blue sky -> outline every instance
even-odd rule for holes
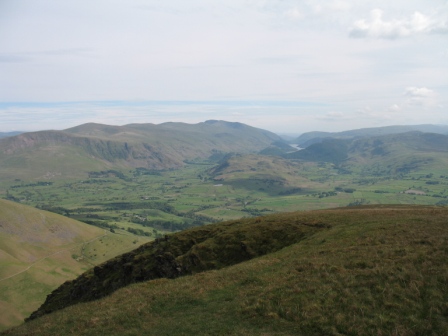
[[[313,130],[333,131],[398,124],[448,123],[448,2],[444,0],[398,0],[392,1],[312,0],[188,0],[98,0],[87,2],[72,0],[1,0],[0,5],[0,131],[55,129],[63,129],[87,122],[95,122],[118,125],[130,123],[159,123],[170,121],[194,123],[212,119],[238,121],[280,133],[300,133]]]

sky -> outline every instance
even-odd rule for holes
[[[215,119],[240,122],[282,134],[297,134],[309,131],[335,131],[391,125],[448,124],[448,0],[442,0],[209,0],[0,0],[0,132],[63,129],[89,122],[117,125],[133,123],[161,123],[170,121],[192,123]]]

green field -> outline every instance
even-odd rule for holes
[[[390,134],[388,129],[376,130],[384,135],[345,139],[328,139],[294,152],[274,134],[239,124],[215,121],[193,125],[170,123],[159,125],[130,125],[119,127],[95,124],[87,124],[61,132],[37,132],[0,140],[0,197],[54,212],[109,230],[119,230],[154,238],[176,231],[217,221],[289,211],[318,209],[370,204],[406,204],[441,205],[448,204],[448,151],[448,135],[414,132]],[[246,154],[257,152],[264,149],[273,149],[274,155]]]
[[[3,197],[25,204],[59,213],[107,229],[119,230],[155,238],[171,232],[216,221],[257,216],[271,213],[341,207],[351,205],[374,204],[403,204],[442,205],[448,203],[448,175],[444,175],[443,168],[438,165],[425,165],[413,172],[379,176],[354,169],[351,173],[341,173],[341,169],[330,163],[295,162],[261,156],[243,156],[232,166],[234,171],[212,174],[214,164],[187,164],[183,169],[162,171],[137,170],[92,172],[83,179],[44,181],[29,181],[18,179],[2,185]]]

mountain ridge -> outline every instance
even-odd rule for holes
[[[169,169],[183,167],[184,161],[199,158],[206,159],[217,152],[256,152],[281,139],[273,133],[242,124],[219,121],[210,121],[198,124],[168,123],[158,125],[148,124],[133,124],[122,126],[113,126],[91,123],[81,125],[62,131],[43,131],[26,133],[0,140],[0,163],[4,175],[13,173],[19,175],[31,175],[35,178],[47,175],[55,177],[70,175],[81,176],[89,171],[109,169],[112,165],[122,169],[140,167],[152,169]]]
[[[310,145],[305,149],[292,153],[286,154],[285,158],[339,163],[349,159],[358,156],[371,159],[389,155],[393,153],[397,154],[400,150],[404,155],[408,149],[414,153],[419,153],[424,154],[430,152],[448,152],[448,135],[432,133],[425,133],[418,131],[411,131],[409,132],[376,136],[347,139],[337,139],[327,138],[319,142]]]
[[[298,144],[302,147],[306,147],[312,144],[320,142],[327,138],[342,139],[352,139],[357,138],[379,136],[384,135],[404,133],[411,131],[418,131],[426,133],[434,133],[448,135],[448,125],[441,125],[423,124],[421,125],[395,125],[380,127],[376,127],[356,129],[338,132],[327,132],[313,131],[304,133],[290,143]]]

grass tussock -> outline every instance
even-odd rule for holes
[[[448,209],[441,208],[398,206],[378,208],[371,207],[286,214],[258,219],[274,228],[278,225],[298,223],[302,226],[321,227],[305,234],[300,240],[274,252],[232,266],[172,279],[157,279],[127,286],[100,300],[75,305],[41,317],[4,333],[5,335],[192,335],[446,335],[448,328],[448,269],[446,260],[448,255]],[[222,229],[222,234],[236,224],[227,223],[213,227]],[[268,228],[263,236],[258,229],[255,240],[268,235]],[[256,223],[255,219],[245,222],[248,228]]]

